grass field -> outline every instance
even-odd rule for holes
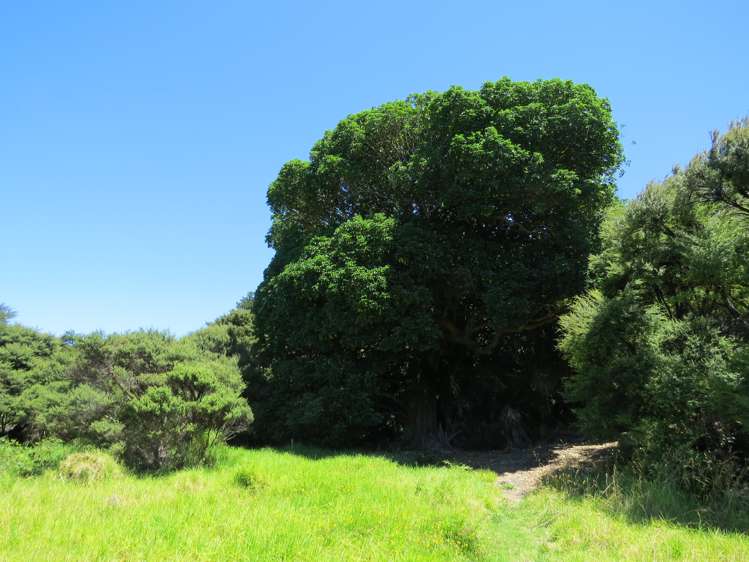
[[[215,468],[188,470],[166,476],[142,478],[128,475],[86,484],[61,480],[53,471],[31,479],[0,474],[0,560],[190,560],[316,561],[547,560],[749,560],[749,538],[744,534],[682,527],[655,519],[639,523],[611,508],[610,500],[588,498],[576,499],[547,487],[516,504],[506,502],[492,472],[469,470],[459,466],[437,468],[404,466],[386,458],[361,455],[326,455],[307,450],[297,453],[269,450],[225,449]]]

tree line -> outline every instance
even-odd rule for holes
[[[236,360],[228,356],[229,349],[222,347],[227,340],[228,328],[219,334],[216,326],[180,339],[155,331],[140,331],[106,336],[98,333],[87,335],[67,334],[60,338],[41,333],[26,327],[9,323],[10,311],[6,307],[0,323],[0,435],[25,443],[35,443],[54,438],[88,447],[105,449],[135,470],[158,471],[199,464],[209,460],[214,447],[248,428],[253,419],[252,412],[243,394],[244,384]]]
[[[153,332],[54,338],[10,323],[7,309],[0,310],[0,432],[29,442],[53,435],[113,448],[133,466],[159,469],[203,460],[213,444],[240,433],[247,442],[278,444],[294,439],[331,446],[375,446],[398,442],[421,447],[499,447],[524,445],[574,421],[588,434],[619,438],[628,459],[644,466],[679,468],[685,485],[703,490],[724,475],[738,475],[749,451],[746,427],[749,398],[749,252],[749,123],[739,122],[714,138],[710,149],[630,201],[617,200],[614,189],[624,156],[609,103],[588,86],[560,80],[517,82],[502,78],[475,91],[458,88],[416,95],[347,117],[312,146],[309,161],[293,160],[284,165],[267,192],[273,222],[266,240],[276,252],[258,289],[225,316],[183,339]]]

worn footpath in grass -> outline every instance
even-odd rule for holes
[[[593,499],[572,500],[561,492],[542,490],[513,507],[503,499],[492,472],[467,470],[458,466],[439,468],[407,467],[382,457],[359,455],[325,455],[309,450],[298,452],[227,449],[216,468],[189,470],[166,476],[142,478],[127,475],[85,484],[61,480],[53,471],[32,479],[0,475],[0,560],[380,560],[384,561],[471,560],[749,560],[749,540],[743,534],[689,529],[661,522],[638,524],[605,509]]]

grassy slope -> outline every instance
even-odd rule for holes
[[[572,500],[558,492],[543,490],[513,507],[503,501],[492,473],[454,468],[410,468],[376,456],[342,455],[317,459],[269,450],[242,451],[228,449],[218,468],[185,471],[165,477],[151,478],[126,477],[87,485],[61,481],[52,473],[24,480],[0,475],[0,560],[336,560],[422,561],[427,560],[749,560],[748,536],[682,528],[662,523],[634,524],[606,509],[595,500]],[[244,475],[243,485],[237,484],[237,473]]]

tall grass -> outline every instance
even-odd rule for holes
[[[494,529],[492,518],[501,501],[494,487],[493,473],[450,469],[405,468],[383,458],[349,455],[316,459],[286,452],[229,450],[212,469],[188,470],[162,477],[127,477],[82,485],[61,480],[53,471],[34,479],[13,479],[0,493],[0,556],[10,560],[332,560],[514,560],[488,551]]]
[[[749,560],[749,539],[745,534],[720,530],[716,528],[692,528],[679,525],[667,520],[653,517],[639,523],[635,522],[624,514],[610,511],[611,504],[607,505],[598,498],[587,497],[571,498],[562,492],[549,488],[545,488],[525,499],[518,507],[518,515],[526,524],[535,528],[544,541],[537,555],[527,560],[600,561],[674,561],[707,562],[715,561],[742,562]]]
[[[559,490],[545,489],[513,506],[504,501],[494,473],[458,467],[408,467],[382,457],[314,451],[243,450],[226,448],[220,452],[214,467],[188,470],[160,477],[123,476],[84,483],[62,479],[54,469],[31,479],[0,472],[0,560],[169,560],[338,561],[355,560],[390,561],[653,560],[749,560],[749,541],[746,536],[713,530],[689,529],[664,521],[636,522],[606,508],[601,498],[573,497]]]
[[[569,497],[593,502],[602,510],[614,516],[621,516],[632,522],[647,524],[654,521],[665,522],[697,529],[745,532],[749,532],[749,489],[739,481],[726,479],[727,484],[722,488],[716,487],[707,495],[700,497],[686,491],[676,474],[665,465],[659,468],[639,469],[636,464],[618,464],[614,457],[603,463],[588,463],[555,473],[545,479],[545,484],[549,487],[562,492]]]

